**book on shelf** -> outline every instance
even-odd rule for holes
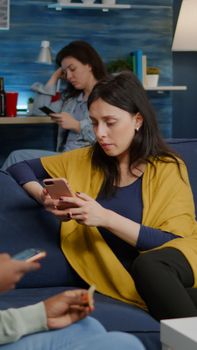
[[[141,49],[139,49],[134,52],[134,56],[136,61],[136,74],[139,80],[142,82],[143,78],[142,67],[142,58],[143,54]]]
[[[146,86],[146,78],[147,60],[147,56],[143,54],[142,48],[137,50],[130,53],[132,60],[133,73],[136,74],[136,75],[143,85],[144,86]]]
[[[147,85],[147,57],[146,55],[142,55],[142,83],[145,88]]]

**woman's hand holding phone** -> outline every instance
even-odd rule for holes
[[[45,199],[43,200],[45,208],[56,216],[62,221],[67,221],[71,219],[75,220],[81,224],[89,226],[106,226],[106,223],[108,215],[108,211],[104,208],[95,200],[89,196],[83,193],[78,193],[74,194],[66,180],[62,178],[56,179],[45,179],[44,184],[46,191],[44,193]]]
[[[70,220],[71,218],[69,214],[70,208],[76,207],[76,203],[68,203],[67,200],[69,198],[74,198],[76,197],[73,191],[71,190],[69,185],[66,179],[62,178],[55,178],[51,179],[45,179],[43,182],[44,188],[42,197],[43,203],[46,209],[47,210],[51,212],[55,215],[61,220],[66,221]]]
[[[96,226],[96,227],[100,226],[107,227],[107,223],[109,218],[109,210],[108,210],[103,207],[95,200],[86,194],[84,193],[79,193],[77,192],[75,197],[74,198],[72,197],[62,198],[62,202],[66,201],[68,207],[69,206],[71,207],[70,208],[66,210],[62,211],[61,215],[59,214],[61,217],[61,220],[65,221],[69,218],[77,221],[78,223],[83,224],[89,226]]]
[[[80,122],[75,119],[72,115],[66,112],[61,112],[57,113],[47,106],[43,106],[39,108],[42,112],[51,117],[52,120],[66,130],[74,130],[74,131],[79,133],[80,131]]]
[[[41,200],[42,204],[45,208],[48,211],[52,211],[52,210],[57,208],[57,203],[56,203],[57,201],[53,199],[52,199],[47,190],[48,189],[43,188],[43,190],[41,196]]]
[[[63,128],[63,129],[68,130],[74,130],[74,131],[79,133],[80,131],[80,122],[75,119],[72,115],[66,112],[61,112],[59,113],[50,113],[50,115],[51,119]]]
[[[47,115],[51,115],[51,114],[55,113],[53,110],[46,106],[41,107],[39,109],[44,113]]]

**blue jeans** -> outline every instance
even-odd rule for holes
[[[5,170],[4,171],[10,166],[21,161],[28,160],[35,158],[40,158],[40,157],[52,155],[57,154],[56,152],[44,150],[28,149],[19,149],[21,150],[16,150],[11,152],[6,159],[3,164],[1,168],[1,170]]]
[[[107,332],[101,324],[96,320],[88,316],[87,318],[72,325],[66,328],[58,330],[48,331],[31,335],[27,335],[16,342],[0,346],[0,350],[92,350],[90,349],[99,350],[109,350],[110,348],[114,350],[145,350],[145,349],[141,342],[135,336],[119,332]]]

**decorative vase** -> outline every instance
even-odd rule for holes
[[[157,87],[158,85],[159,78],[159,74],[147,74],[146,78],[147,86],[148,87]]]
[[[28,101],[27,108],[28,115],[32,115],[33,105],[33,103],[29,103]]]

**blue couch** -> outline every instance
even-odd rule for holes
[[[37,302],[45,298],[72,286],[73,287],[79,283],[77,276],[75,280],[71,282],[71,277],[67,267],[66,261],[60,249],[59,222],[51,214],[47,212],[23,191],[9,175],[4,172],[0,172],[0,197],[1,201],[0,212],[0,252],[6,252],[14,254],[24,249],[32,247],[39,247],[45,249],[48,253],[47,257],[42,262],[42,268],[37,272],[33,272],[24,277],[18,285],[17,289],[1,295],[0,302],[0,309],[5,309],[9,307],[18,307]],[[93,314],[108,330],[118,330],[132,333],[138,336],[145,345],[147,349],[154,350],[159,350],[161,347],[159,336],[160,325],[146,312],[138,308],[112,299],[96,293],[96,309]],[[173,139],[168,141],[175,150],[181,154],[187,165],[196,204],[197,202],[197,139],[183,140]]]

